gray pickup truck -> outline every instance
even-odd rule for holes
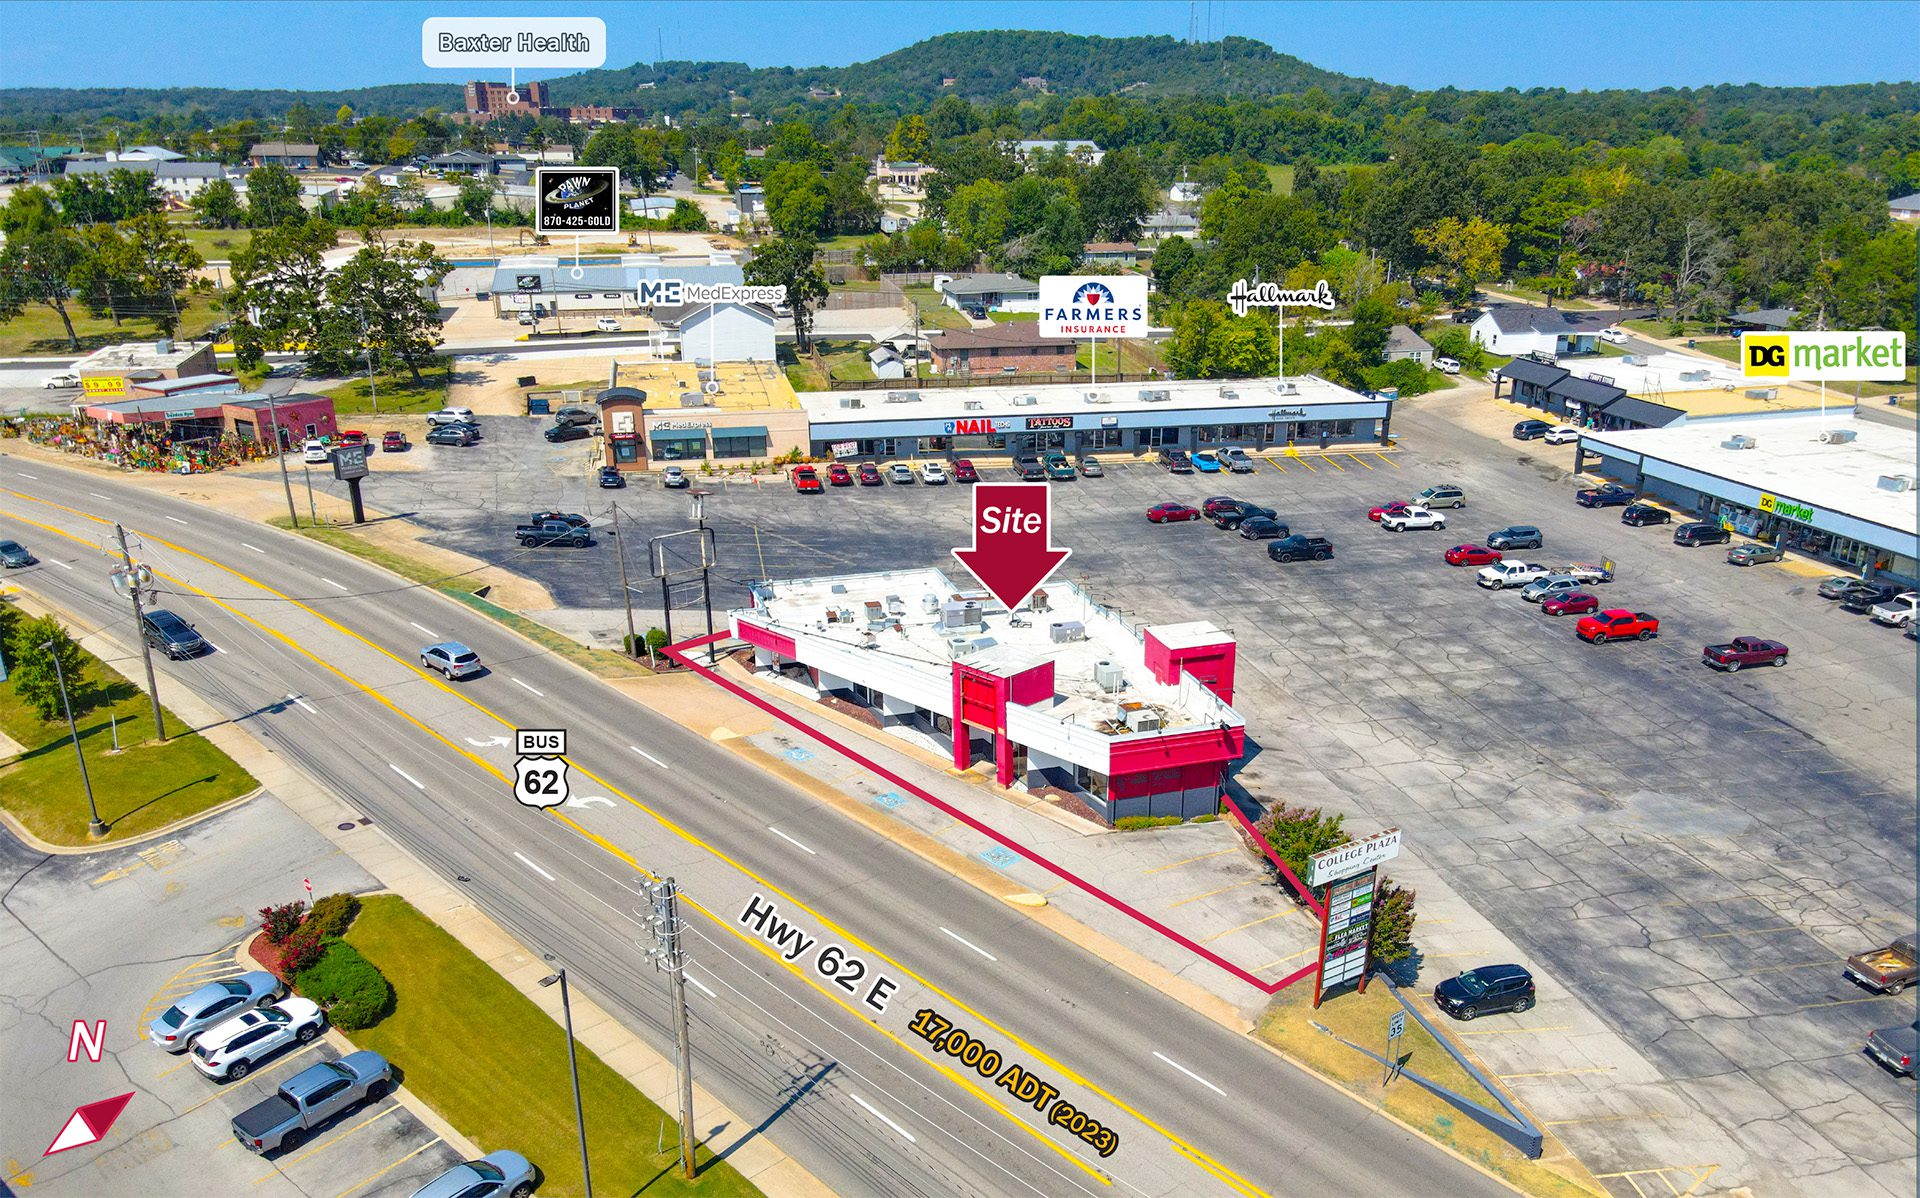
[[[583,547],[592,543],[592,534],[589,528],[557,520],[547,520],[516,526],[515,535],[520,545],[527,547],[539,545],[566,545],[574,547]]]
[[[235,1137],[245,1149],[260,1155],[293,1148],[305,1140],[310,1132],[334,1116],[362,1102],[380,1099],[391,1086],[391,1067],[380,1054],[363,1050],[308,1068],[290,1078],[273,1096],[235,1115],[230,1123]]]

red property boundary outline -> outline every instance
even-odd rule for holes
[[[731,633],[716,633],[662,647],[663,655],[837,753],[853,761],[997,843],[1101,901],[1144,926],[1190,950],[1203,959],[1266,994],[1273,995],[1318,970],[1319,962],[1314,961],[1277,982],[1269,983],[1169,927],[920,788],[843,743],[828,736],[762,698],[693,660],[687,652],[730,637]],[[1322,913],[1321,907],[1289,868],[1262,839],[1235,803],[1229,800],[1224,804],[1318,918]]]

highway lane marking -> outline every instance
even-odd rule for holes
[[[769,826],[768,830],[811,855],[817,855],[816,851],[789,835],[774,827]]]
[[[630,750],[652,762],[656,765],[662,768],[669,768],[666,763],[643,750],[635,746],[629,745]]]
[[[525,865],[550,881],[557,880],[555,876],[521,853],[514,851],[513,855]]]
[[[358,1181],[339,1193],[333,1198],[343,1198],[365,1187],[430,1148],[444,1141],[437,1135],[409,1153],[376,1172]]]
[[[408,621],[409,624],[425,634],[438,640],[438,634],[416,622]]]
[[[710,997],[718,999],[717,993],[701,982],[689,972],[683,974],[686,981],[708,995]]]
[[[115,502],[115,501],[106,496],[91,492],[86,493],[107,502]]]
[[[944,926],[940,926],[939,930],[949,937],[989,960],[997,962],[998,958],[954,932]]]
[[[329,578],[322,576],[319,580],[344,592],[350,589],[343,585]]]
[[[186,521],[174,516],[167,515],[163,517],[170,521],[186,526],[190,526],[188,521]]]
[[[34,475],[23,471],[15,471],[19,476],[39,481],[39,476]]]
[[[71,572],[73,568],[71,565],[56,559],[46,559],[49,563]]]
[[[917,1143],[916,1137],[906,1129],[884,1114],[858,1095],[850,1093],[850,1097],[859,1105],[911,1143]]]
[[[538,697],[545,697],[543,693],[535,688],[516,677],[510,677],[511,681]]]
[[[303,698],[298,695],[290,693],[287,698],[311,713],[318,714],[317,709],[310,704]]]
[[[265,554],[266,551],[258,547],[246,542],[239,542],[243,547],[257,553]]]
[[[389,763],[389,766],[392,771],[413,785],[417,789],[424,791],[426,789],[423,784],[416,780],[395,764]]]
[[[708,853],[767,891],[809,914],[848,943],[889,964],[983,1025],[994,1029],[1035,1059],[1105,1100],[1157,1133],[1195,1164],[1246,1193],[1263,1193],[1133,1106],[1042,1049],[936,985],[716,847],[689,832],[612,783],[575,763],[584,775],[655,820],[665,830]],[[504,771],[460,746],[374,688],[353,677],[281,631],[250,616],[216,596],[181,579],[161,575],[200,596],[331,673],[504,783],[511,779]],[[301,610],[328,627],[386,657],[508,728],[516,723],[312,607],[216,559],[155,536],[158,543],[203,562]],[[1107,1186],[1113,1181],[1012,1113],[994,1098],[942,1063],[916,1051],[896,1034],[862,1017],[863,1021],[1040,1141],[1078,1169]],[[736,938],[773,959],[828,1000],[857,1015],[858,1011],[780,957],[774,950],[690,898],[688,904]],[[555,809],[548,813],[637,872],[653,876],[613,843],[588,831]],[[7,492],[29,501],[67,511],[99,525],[111,522],[87,512],[15,492]],[[23,517],[18,517],[50,533],[91,548],[91,543],[62,529]]]
[[[1226,1092],[1215,1084],[1158,1051],[1154,1050],[1152,1055],[1226,1098]]]

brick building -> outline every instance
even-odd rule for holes
[[[537,116],[550,102],[547,83],[539,81],[530,81],[513,86],[505,83],[482,81],[470,81],[465,86],[466,111],[470,119],[480,123],[492,116],[510,113]],[[517,102],[509,102],[509,92],[517,92]]]
[[[981,375],[1070,372],[1075,366],[1076,343],[1070,339],[1040,337],[1037,321],[1016,321],[984,329],[950,330],[929,338],[933,365],[937,373],[952,375],[970,374]]]

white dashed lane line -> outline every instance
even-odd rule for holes
[[[890,1128],[912,1143],[917,1143],[917,1139],[907,1130],[856,1094],[848,1095],[859,1105]]]
[[[329,578],[322,576],[319,580],[337,589],[343,591],[349,590],[345,586]]]
[[[515,851],[513,855],[530,869],[550,881],[556,881],[555,876],[550,873],[536,863],[519,852]]]
[[[794,838],[776,828],[769,827],[768,830],[811,855],[817,855],[816,851]]]
[[[643,750],[635,746],[628,746],[632,751],[653,763],[661,768],[670,768],[664,762]]]
[[[510,679],[516,684],[538,697],[545,697],[543,693],[516,677]]]
[[[396,765],[389,763],[391,770],[411,784],[417,789],[424,790],[425,786]]]
[[[997,957],[943,926],[938,929],[952,939],[991,961],[997,961]]]
[[[428,636],[438,640],[438,634],[413,621],[408,621],[410,625]]]
[[[1213,1083],[1158,1051],[1153,1051],[1154,1056],[1224,1097],[1226,1096],[1226,1092]]]

